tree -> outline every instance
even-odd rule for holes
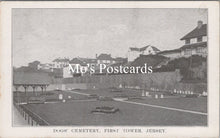
[[[38,61],[32,61],[34,62],[30,62],[28,65],[28,67],[32,68],[33,69],[38,69],[38,65],[41,63]]]

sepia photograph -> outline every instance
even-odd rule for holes
[[[48,9],[44,8],[36,9],[21,9],[12,9],[12,38],[13,88],[13,126],[39,126],[43,125],[56,126],[86,126],[90,125],[95,126],[207,126],[207,118],[208,114],[207,105],[207,98],[209,93],[207,90],[207,67],[208,49],[207,20],[208,18],[207,9],[139,9],[133,8],[119,9]]]

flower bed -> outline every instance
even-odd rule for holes
[[[115,113],[120,110],[117,108],[105,106],[101,106],[103,107],[96,107],[93,111],[92,109],[91,113]]]

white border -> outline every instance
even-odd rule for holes
[[[0,47],[1,73],[1,79],[0,86],[1,84],[0,97],[0,136],[3,137],[49,137],[74,137],[123,137],[184,137],[218,137],[219,123],[219,2],[211,1],[212,2],[204,1],[193,1],[189,2],[185,1],[179,2],[166,2],[162,1],[150,2],[151,1],[145,2],[133,2],[135,1],[123,2],[119,1],[115,2],[105,1],[107,2],[80,2],[74,1],[76,2],[1,2],[1,43]],[[12,127],[11,116],[12,115],[11,110],[12,103],[11,96],[12,98],[11,91],[12,74],[11,65],[11,8],[208,8],[208,34],[209,38],[208,43],[208,57],[208,94],[209,92],[208,101],[208,127],[134,127],[137,128],[145,129],[148,128],[165,128],[166,130],[165,134],[153,133],[149,134],[144,133],[140,134],[136,133],[93,133],[53,133],[53,128],[80,128],[78,127],[18,127]],[[95,127],[101,130],[104,127]],[[86,128],[93,128],[91,127],[83,127]],[[120,128],[119,126],[114,128]]]

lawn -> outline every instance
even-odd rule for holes
[[[57,98],[59,93],[63,93],[66,100],[69,95],[75,99],[64,103],[60,102],[55,103],[37,104],[29,104],[25,105],[27,108],[45,120],[51,125],[56,126],[58,125],[67,126],[77,125],[82,126],[92,125],[99,126],[124,126],[126,125],[131,126],[135,125],[136,126],[207,126],[207,115],[196,114],[192,113],[178,111],[161,108],[157,108],[149,106],[145,106],[136,104],[127,103],[119,101],[105,101],[93,100],[89,101],[87,96],[78,94],[70,91],[52,91],[53,95],[45,96],[49,99]],[[207,100],[205,97],[193,98],[185,98],[174,96],[170,98],[158,99],[150,98],[136,99],[130,100],[131,102],[144,103],[152,105],[157,105],[165,107],[169,107],[188,110],[190,111],[207,112]],[[142,91],[136,90],[124,90],[121,92],[113,92],[108,89],[98,89],[94,90],[76,90],[75,92],[86,94],[96,94],[100,96],[104,96],[113,97],[119,94],[122,94],[130,96],[141,96]],[[119,108],[119,112],[112,114],[93,114],[90,112],[98,106],[113,106]]]

